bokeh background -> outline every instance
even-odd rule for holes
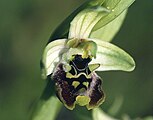
[[[39,98],[46,84],[45,80],[41,79],[40,61],[43,50],[52,32],[64,19],[84,1],[80,0],[25,0],[0,0],[0,120],[29,120],[29,114],[35,101]],[[128,115],[132,118],[148,116],[153,115],[153,39],[153,0],[137,0],[130,8],[126,18],[122,27],[112,42],[130,53],[134,58],[136,62],[136,69],[130,73],[116,71],[110,72],[102,72],[97,73],[103,78],[103,87],[107,96],[105,103],[101,107],[105,112],[115,116],[115,117],[119,118],[124,115]],[[71,112],[63,107],[57,119],[60,120],[73,120],[71,119],[81,120],[90,119],[91,113],[84,108],[75,109],[75,110]],[[114,103],[115,100],[120,102]],[[119,111],[114,110],[120,108]],[[80,115],[82,118],[78,119]]]

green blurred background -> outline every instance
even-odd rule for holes
[[[0,120],[28,120],[29,114],[35,101],[39,98],[47,82],[41,79],[41,73],[39,64],[43,50],[52,32],[64,19],[84,1],[80,0],[32,0],[0,0]],[[122,72],[101,72],[97,73],[103,77],[103,87],[107,96],[105,103],[101,106],[104,111],[118,117],[127,114],[132,118],[153,115],[153,44],[153,0],[137,0],[130,8],[126,18],[122,27],[112,42],[130,53],[134,58],[136,62],[136,70],[130,73]],[[78,120],[84,120],[91,116],[86,117],[84,115],[91,113],[84,108],[77,108],[71,112],[63,107],[61,112],[59,113],[58,120],[72,120],[72,118]],[[120,110],[115,115],[110,108],[114,102],[115,99],[123,100]],[[82,116],[82,119],[78,117],[78,116]]]

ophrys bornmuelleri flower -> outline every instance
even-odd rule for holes
[[[69,35],[67,39],[61,39],[55,40],[49,43],[46,47],[43,55],[42,62],[44,66],[43,73],[46,76],[51,76],[51,79],[55,82],[56,92],[57,90],[57,95],[61,102],[69,109],[74,109],[76,104],[87,107],[87,109],[91,109],[98,106],[103,103],[104,99],[105,99],[105,95],[102,88],[102,82],[101,78],[94,72],[97,71],[120,70],[127,71],[131,71],[134,69],[135,65],[133,58],[127,53],[120,48],[108,42],[103,41],[98,39],[90,38],[89,36],[91,31],[94,26],[101,18],[101,14],[105,14],[109,13],[109,10],[102,8],[97,7],[96,11],[89,9],[85,10],[85,11],[78,14],[71,23],[69,31]]]

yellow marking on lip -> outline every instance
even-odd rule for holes
[[[83,82],[82,84],[88,88],[89,82]]]
[[[67,72],[66,74],[66,78],[71,78],[69,79],[74,78],[78,78],[82,75],[83,75],[88,79],[92,78],[91,77],[90,73],[89,75],[86,75],[86,74],[82,72],[77,75],[72,75],[71,73]]]
[[[89,66],[89,70],[92,72],[101,66],[99,65],[101,64],[95,63],[97,64],[90,64]]]
[[[71,78],[69,79],[73,78],[74,75],[70,74],[72,73],[67,72],[66,74],[66,78]]]
[[[86,91],[86,89],[84,88],[82,88],[77,91],[80,93],[82,93]]]
[[[77,81],[73,81],[72,86],[74,86],[74,88],[78,88],[76,87],[81,83]]]
[[[76,99],[77,104],[81,105],[79,106],[84,106],[89,104],[90,100],[91,99],[87,96],[77,96]]]

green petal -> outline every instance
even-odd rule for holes
[[[59,62],[60,58],[61,51],[63,52],[64,47],[66,40],[67,39],[58,39],[60,40],[56,40],[54,41],[49,43],[46,47],[43,54],[42,61],[44,68],[44,73],[43,73],[45,76],[50,75],[53,71],[55,67],[57,62]]]
[[[98,47],[96,57],[97,55],[96,59],[93,59],[90,64],[98,64],[99,62],[100,66],[96,71],[103,71],[114,70],[131,71],[135,68],[135,63],[133,59],[130,55],[120,48],[108,42],[103,41],[96,39],[90,39],[88,40],[92,40],[96,43]]]

